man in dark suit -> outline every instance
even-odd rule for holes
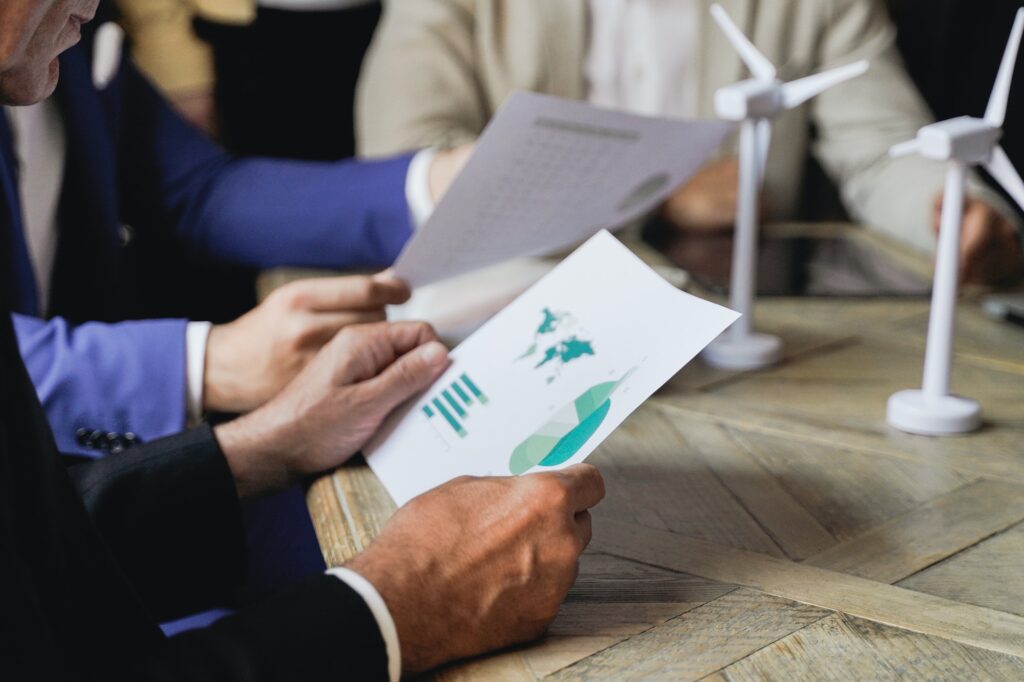
[[[311,679],[315,676],[387,679],[536,636],[553,617],[575,575],[576,559],[591,537],[588,509],[598,502],[604,491],[597,470],[584,465],[559,473],[511,479],[462,479],[425,494],[398,512],[375,544],[348,566],[311,579],[258,608],[230,617],[209,629],[165,639],[152,620],[203,607],[237,580],[245,566],[238,501],[280,489],[307,475],[335,466],[359,449],[394,407],[430,384],[448,365],[447,352],[425,324],[369,325],[348,328],[331,340],[284,391],[248,416],[214,428],[204,427],[64,471],[50,430],[21,361],[9,316],[0,314],[0,601],[0,669],[13,679]],[[29,104],[50,95],[60,72],[57,54],[74,44],[95,10],[95,0],[5,0],[0,5],[0,104]],[[5,307],[17,298],[7,279],[0,280],[0,299]],[[0,262],[10,262],[11,239],[0,239]],[[3,215],[12,214],[4,196]]]
[[[0,239],[10,240],[10,258],[0,263],[0,274],[14,290],[14,322],[20,349],[63,453],[92,458],[182,431],[209,412],[241,413],[259,406],[283,387],[329,338],[346,325],[384,319],[384,305],[403,302],[409,295],[405,284],[386,278],[338,278],[293,284],[241,319],[215,327],[202,319],[130,319],[162,317],[162,307],[136,287],[139,243],[184,243],[206,257],[259,266],[278,264],[375,267],[390,263],[412,230],[404,189],[409,156],[374,164],[294,162],[229,156],[179,119],[133,67],[113,24],[104,24],[99,37],[91,25],[83,30],[83,43],[60,56],[61,80],[53,98],[34,107],[0,107],[0,194],[6,199],[0,220]],[[263,592],[324,568],[300,487],[245,506],[246,532],[254,561],[247,592]],[[194,301],[216,296],[195,294],[187,280],[165,277],[164,288]]]

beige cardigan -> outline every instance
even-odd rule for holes
[[[779,68],[779,78],[789,80],[866,57],[872,61],[870,73],[831,91],[777,120],[766,190],[775,218],[786,218],[796,211],[807,153],[812,151],[839,187],[848,210],[857,219],[921,249],[934,249],[933,202],[943,188],[944,167],[916,157],[890,159],[886,153],[892,144],[913,138],[918,128],[932,121],[929,111],[907,75],[895,47],[895,30],[884,7],[876,0],[721,0],[727,11]],[[357,103],[357,139],[361,155],[376,156],[429,146],[450,147],[476,138],[511,91],[525,89],[576,99],[585,98],[584,63],[587,46],[587,0],[385,0],[385,14],[364,68]],[[713,118],[713,95],[718,88],[749,76],[747,70],[707,13],[703,12],[699,110],[701,118]],[[971,191],[1013,216],[1004,202],[975,179]],[[818,132],[812,148],[811,126]]]

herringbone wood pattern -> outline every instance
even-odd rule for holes
[[[1024,331],[986,319],[969,300],[962,304],[954,388],[983,402],[987,423],[977,435],[945,439],[913,437],[890,430],[883,418],[888,394],[919,384],[927,307],[924,301],[771,301],[759,305],[760,326],[787,339],[788,357],[779,367],[748,375],[722,373],[694,362],[618,430],[592,458],[607,478],[608,498],[595,513],[595,540],[581,563],[580,578],[546,639],[517,650],[455,665],[434,674],[438,679],[532,680],[550,676],[560,679],[1024,679]],[[312,486],[309,505],[329,564],[339,564],[368,545],[395,507],[364,463],[354,462]]]

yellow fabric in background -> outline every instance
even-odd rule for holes
[[[195,8],[196,13],[203,18],[220,23],[242,25],[252,24],[256,17],[256,0],[185,0]]]
[[[195,36],[192,21],[196,16],[220,23],[242,25],[250,23],[256,18],[256,8],[253,0],[116,0],[123,17],[124,28],[132,40],[134,57],[141,70],[165,92],[171,95],[207,90],[213,87],[214,73],[210,48]]]

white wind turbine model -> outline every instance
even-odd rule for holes
[[[752,318],[758,245],[758,198],[763,184],[772,132],[772,121],[785,111],[795,108],[831,88],[866,72],[869,63],[862,61],[788,83],[779,80],[774,65],[749,40],[721,6],[716,4],[710,9],[713,16],[755,78],[719,89],[715,98],[716,114],[723,120],[741,122],[739,191],[730,292],[730,307],[743,315],[735,324],[705,350],[703,359],[713,366],[737,370],[750,370],[773,364],[781,358],[782,342],[777,337],[753,333]]]
[[[981,425],[981,409],[978,402],[949,394],[958,278],[958,262],[967,171],[969,166],[983,165],[1020,206],[1024,207],[1024,183],[999,143],[1002,133],[1013,75],[1024,29],[1024,8],[1018,12],[984,119],[962,117],[930,125],[920,130],[915,140],[898,145],[891,150],[893,157],[917,153],[928,159],[949,162],[935,270],[922,389],[898,392],[889,399],[887,412],[890,425],[906,432],[927,435],[946,435],[973,431]]]

